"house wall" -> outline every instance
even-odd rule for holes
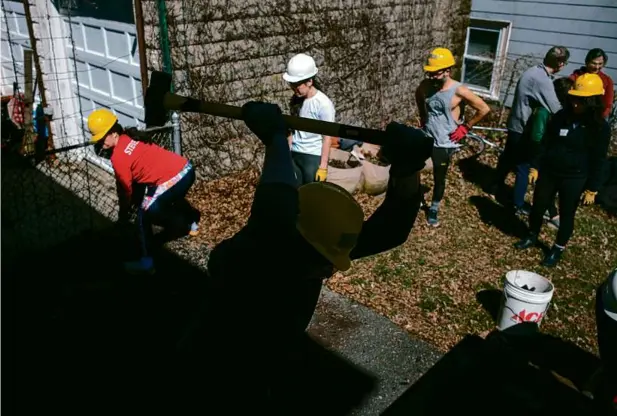
[[[529,64],[540,61],[551,46],[560,45],[567,47],[571,54],[569,63],[560,75],[568,75],[584,64],[584,59],[588,51],[593,48],[601,48],[608,54],[608,64],[604,71],[617,83],[617,0],[472,0],[471,18],[503,20],[512,22],[511,34],[508,49],[508,59],[511,61],[530,56]],[[506,88],[504,84],[508,82],[509,74],[505,74],[502,84],[502,99],[509,105],[512,99],[512,88]]]
[[[324,90],[333,101],[337,111],[337,121],[369,127],[382,127],[390,120],[412,120],[415,113],[414,90],[423,76],[422,65],[429,50],[437,46],[449,46],[458,55],[462,54],[471,1],[449,0],[305,0],[301,1],[257,0],[166,0],[169,35],[172,51],[175,87],[178,92],[213,101],[240,105],[250,99],[259,99],[279,103],[285,112],[291,92],[281,77],[289,58],[296,53],[305,52],[315,57]],[[248,154],[235,154],[229,159],[247,160],[253,153],[247,149],[246,140],[239,142],[235,139],[247,136],[241,123],[230,123],[217,119],[184,114],[182,130],[185,148],[189,157],[197,162],[201,174],[217,176],[212,165],[212,149],[220,150],[217,158],[241,148]],[[149,70],[162,69],[157,0],[143,0],[146,44]],[[223,167],[217,166],[219,173],[225,173]]]

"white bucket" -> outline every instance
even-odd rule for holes
[[[504,296],[502,300],[501,309],[497,322],[499,330],[503,330],[519,323],[526,322],[534,322],[539,325],[544,317],[552,299],[554,288],[553,284],[547,279],[535,273],[522,270],[515,270],[507,273],[504,279]]]

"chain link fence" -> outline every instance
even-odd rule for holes
[[[3,41],[1,70],[2,108],[2,162],[1,166],[2,182],[2,255],[4,261],[22,258],[21,254],[51,247],[77,235],[107,227],[117,218],[118,206],[116,184],[110,160],[95,153],[93,147],[88,145],[87,117],[95,108],[106,108],[115,112],[123,127],[138,126],[143,118],[143,101],[136,50],[126,42],[135,35],[132,6],[122,6],[124,12],[105,6],[110,15],[101,14],[101,10],[87,9],[84,2],[0,0],[0,30]],[[165,126],[146,129],[155,143],[169,150],[181,153],[179,116],[171,113],[171,119]]]
[[[98,157],[90,146],[38,159],[35,154],[21,151],[21,139],[16,145],[2,148],[2,186],[1,190],[2,220],[2,247],[3,257],[10,259],[25,252],[43,249],[54,245],[85,232],[90,232],[107,227],[117,219],[118,207],[116,184],[109,160]],[[155,143],[170,150],[179,150],[180,127],[176,116],[176,123],[170,122],[166,126],[147,129]],[[11,134],[13,138],[23,138],[23,130],[15,129]],[[3,129],[2,134],[9,133]]]

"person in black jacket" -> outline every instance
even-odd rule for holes
[[[239,380],[258,401],[264,396],[259,393],[280,364],[304,333],[314,312],[324,279],[331,277],[336,270],[346,271],[353,260],[387,251],[405,242],[413,226],[420,206],[421,196],[419,173],[432,150],[432,140],[420,130],[392,122],[386,129],[387,141],[382,148],[382,154],[391,164],[390,177],[384,202],[365,222],[363,211],[352,195],[339,186],[326,182],[316,182],[297,187],[287,136],[287,131],[280,109],[277,105],[251,102],[243,105],[243,118],[248,126],[265,145],[265,157],[261,177],[256,189],[250,215],[245,226],[232,237],[219,243],[211,252],[208,264],[207,291],[198,323],[193,326],[180,344],[181,351],[193,350],[216,357],[225,367],[220,377]],[[222,379],[216,379],[215,383],[225,391]],[[225,403],[241,406],[232,400]]]
[[[594,74],[585,74],[578,78],[569,93],[569,98],[566,108],[557,113],[549,123],[542,144],[538,175],[529,222],[529,234],[515,245],[517,249],[525,249],[535,245],[542,225],[543,215],[558,193],[559,201],[560,224],[555,243],[542,262],[546,266],[551,267],[557,264],[573,232],[575,215],[582,195],[584,204],[593,204],[599,187],[603,164],[606,159],[610,137],[610,127],[602,117],[604,89],[600,77]]]

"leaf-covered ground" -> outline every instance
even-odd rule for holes
[[[596,352],[595,305],[595,289],[617,263],[617,219],[610,217],[598,207],[581,207],[578,213],[575,234],[560,264],[554,270],[539,266],[542,255],[540,247],[519,253],[512,246],[525,231],[525,222],[508,214],[503,207],[483,192],[480,185],[491,176],[496,157],[489,153],[478,159],[458,159],[449,172],[447,189],[440,216],[441,226],[437,228],[427,226],[424,211],[419,213],[414,229],[405,244],[391,251],[355,262],[349,271],[337,274],[325,283],[333,290],[357,301],[388,317],[415,336],[425,340],[444,351],[452,347],[467,333],[481,333],[493,328],[495,324],[490,312],[496,309],[504,275],[507,271],[522,269],[537,272],[550,279],[555,285],[553,302],[541,327],[543,331],[566,339],[589,351]],[[196,184],[190,196],[191,201],[202,211],[202,234],[187,244],[214,244],[232,235],[243,225],[247,218],[257,177],[255,171],[246,171],[213,182]],[[356,195],[367,213],[372,212],[382,200],[377,197]],[[542,238],[548,247],[552,244],[556,232],[545,225]],[[430,200],[432,179],[431,173],[422,173],[423,184],[427,186],[426,200]]]

